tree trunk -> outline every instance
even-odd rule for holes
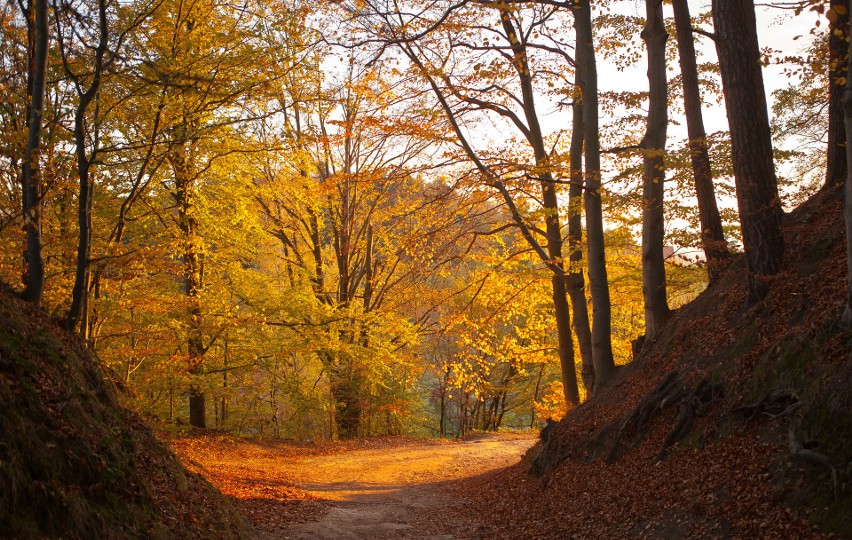
[[[79,182],[78,209],[78,227],[79,231],[75,279],[72,294],[71,306],[66,316],[65,327],[72,332],[82,321],[81,334],[87,339],[88,294],[90,286],[90,272],[93,194],[94,188],[90,175],[91,167],[97,153],[98,137],[94,137],[94,148],[89,156],[85,147],[87,140],[86,117],[90,105],[96,98],[100,87],[105,55],[108,43],[108,26],[106,8],[106,0],[98,0],[99,41],[95,51],[93,79],[89,86],[83,93],[78,85],[78,105],[75,113],[74,134]],[[66,66],[66,70],[76,83],[77,78]],[[97,122],[98,107],[95,106],[95,122]]]
[[[358,378],[353,371],[351,366],[342,361],[329,370],[331,394],[335,409],[335,425],[339,439],[353,439],[359,437],[361,424],[361,389]]]
[[[669,312],[666,293],[666,279],[663,248],[664,238],[665,150],[668,116],[667,111],[667,88],[665,51],[668,35],[664,26],[661,0],[646,0],[646,26],[640,35],[646,44],[648,56],[649,103],[646,132],[640,144],[643,154],[643,177],[642,282],[645,316],[645,340],[652,340],[661,328]]]
[[[189,302],[188,312],[189,319],[187,340],[188,362],[188,371],[192,376],[201,372],[205,348],[203,342],[202,315],[200,295],[203,285],[203,263],[200,243],[198,236],[198,222],[196,217],[194,177],[191,168],[191,157],[187,148],[188,142],[179,142],[168,156],[173,169],[175,186],[173,194],[178,210],[178,224],[182,234],[182,245],[184,293]],[[206,428],[206,401],[204,393],[198,385],[193,383],[189,390],[190,425],[202,428]]]
[[[77,167],[79,179],[78,210],[78,221],[79,235],[76,264],[75,280],[72,292],[72,303],[65,320],[65,327],[72,332],[79,324],[82,318],[90,283],[91,234],[92,220],[93,185],[90,179],[90,168],[91,164],[86,151],[86,137],[84,124],[87,105],[81,98],[75,118],[75,141],[77,149]]]
[[[538,376],[537,374],[536,384],[530,410],[531,417],[530,418],[530,429],[534,428],[536,424],[536,416],[535,407],[539,397],[545,364],[542,363],[539,369]],[[588,386],[587,389],[588,392]]]
[[[42,252],[41,209],[41,187],[42,183],[40,161],[44,109],[45,105],[46,79],[49,33],[48,8],[47,0],[34,0],[27,11],[28,45],[30,50],[29,83],[30,100],[29,104],[28,135],[22,166],[22,208],[27,238],[25,287],[21,297],[36,305],[41,305],[45,276]]]
[[[567,402],[575,405],[579,404],[579,391],[574,360],[573,341],[571,331],[571,321],[564,274],[562,229],[559,214],[559,205],[556,191],[556,187],[535,106],[531,72],[529,66],[523,37],[515,31],[508,13],[500,11],[501,22],[511,45],[514,57],[514,63],[521,85],[523,108],[528,127],[527,139],[534,152],[536,171],[542,193],[542,201],[545,212],[545,230],[547,237],[547,254],[555,271],[552,277],[552,294],[557,331],[559,354],[564,395]]]
[[[852,328],[852,169],[847,168],[847,175],[844,188],[844,211],[846,238],[847,266],[847,303],[842,318],[843,325],[847,328]],[[845,132],[847,140],[852,140],[852,77],[847,77],[843,95],[844,119]],[[852,145],[845,145],[847,163],[852,163]],[[851,65],[848,61],[852,56],[852,41],[850,41],[847,58],[847,68]],[[850,0],[848,8],[852,9],[852,0]],[[852,35],[852,28],[849,33]]]
[[[582,93],[586,181],[585,198],[589,280],[593,306],[592,346],[595,377],[593,392],[605,386],[614,370],[614,364],[611,340],[611,307],[606,266],[601,194],[601,185],[597,74],[589,0],[578,0],[573,7],[577,45],[577,73]]]
[[[841,10],[832,10],[836,15],[829,24],[829,53],[828,82],[829,90],[827,165],[825,183],[826,187],[837,186],[845,182],[847,175],[847,151],[846,146],[847,134],[845,127],[844,85],[838,83],[846,77],[846,68],[848,61],[847,41],[849,34],[850,18],[846,0],[831,0],[830,7],[838,6]]]
[[[753,0],[713,0],[713,15],[716,37],[716,47],[719,59],[731,138],[733,163],[739,212],[749,273],[749,304],[762,300],[769,291],[772,277],[780,271],[783,259],[784,245],[781,228],[783,215],[774,167],[770,129],[760,61],[760,53],[757,37]]]
[[[700,91],[691,19],[687,0],[673,0],[673,4],[684,98],[684,105],[696,194],[698,205],[702,244],[707,262],[708,279],[712,283],[719,277],[725,260],[730,256],[716,200],[702,111]]]
[[[583,135],[582,98],[577,90],[572,107],[573,116],[569,154],[570,178],[568,210],[569,271],[565,280],[573,312],[573,326],[581,354],[581,377],[587,394],[593,390],[595,381],[592,345],[592,340],[582,262],[582,214],[584,181],[582,164],[583,148]]]

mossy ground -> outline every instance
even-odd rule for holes
[[[0,434],[0,538],[238,538],[244,535],[242,519],[207,481],[183,468],[173,454],[158,441],[140,418],[120,404],[116,389],[76,337],[67,334],[40,311],[16,298],[6,286],[0,286]]]

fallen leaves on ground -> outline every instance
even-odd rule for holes
[[[195,434],[176,437],[165,433],[161,433],[188,468],[203,475],[224,494],[230,498],[238,509],[259,531],[269,534],[280,534],[292,523],[315,521],[329,510],[329,503],[299,487],[299,483],[310,477],[310,470],[304,470],[305,476],[298,477],[294,472],[300,469],[300,463],[318,456],[327,456],[362,450],[390,450],[422,444],[449,444],[444,441],[416,439],[401,437],[375,437],[350,441],[329,441],[302,443],[260,438],[238,438],[221,435]]]

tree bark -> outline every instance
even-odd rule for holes
[[[173,169],[175,186],[173,194],[178,210],[178,224],[182,234],[182,245],[184,293],[189,303],[188,312],[189,320],[187,341],[188,363],[188,371],[190,375],[199,374],[202,368],[203,356],[206,351],[203,343],[202,314],[200,294],[203,286],[203,263],[198,234],[198,222],[196,216],[194,174],[191,169],[192,156],[187,148],[189,144],[184,140],[177,143],[168,157]],[[202,428],[206,428],[206,400],[205,395],[199,386],[193,382],[189,390],[190,425]]]
[[[847,277],[847,301],[842,318],[843,325],[847,328],[852,328],[852,169],[847,167],[847,175],[844,187],[844,212],[846,239]],[[843,94],[844,120],[846,139],[852,141],[852,77],[847,76]],[[845,145],[847,163],[852,163],[852,145]],[[847,57],[847,70],[850,65],[848,59],[852,57],[852,41],[850,41]],[[852,0],[850,0],[848,7],[852,11]],[[852,29],[848,30],[852,36]]]
[[[72,294],[72,302],[65,320],[65,327],[72,332],[87,317],[88,295],[90,284],[90,270],[92,223],[92,210],[94,185],[91,179],[91,166],[98,152],[96,136],[95,146],[89,155],[86,148],[87,140],[86,117],[89,107],[96,97],[100,88],[105,54],[108,42],[108,26],[105,0],[98,0],[99,41],[95,51],[93,79],[86,91],[81,91],[77,77],[65,66],[78,88],[79,102],[75,113],[74,134],[79,182],[78,207],[78,227],[79,231],[75,278]],[[85,340],[88,336],[88,325],[86,321],[80,328]]]
[[[22,166],[22,208],[27,239],[25,287],[21,297],[37,306],[41,304],[43,294],[45,277],[42,249],[41,190],[42,183],[40,162],[46,87],[47,56],[49,43],[48,14],[47,0],[34,0],[27,11],[28,45],[30,49],[29,84],[30,101],[29,105],[28,136]]]
[[[601,185],[597,74],[589,0],[578,0],[573,8],[577,43],[577,73],[582,93],[584,132],[584,150],[586,178],[585,201],[589,279],[593,309],[592,344],[595,379],[593,391],[597,391],[606,385],[614,370],[614,364],[611,340],[611,306],[606,265],[601,193]]]
[[[743,240],[748,265],[749,303],[754,303],[763,299],[769,291],[772,277],[780,271],[783,259],[784,243],[781,228],[783,215],[774,166],[767,106],[762,76],[753,0],[713,0],[713,15],[718,53],[731,138],[733,163]]]
[[[846,142],[848,138],[845,128],[845,121],[844,86],[838,82],[846,77],[848,60],[847,40],[849,35],[850,18],[846,0],[831,0],[830,7],[839,6],[841,10],[832,10],[836,15],[829,24],[829,51],[828,82],[829,90],[827,163],[825,183],[826,187],[838,186],[846,181],[847,175],[847,155]]]
[[[646,44],[648,57],[649,103],[646,132],[639,146],[643,153],[643,177],[642,282],[645,316],[645,336],[648,341],[655,337],[669,313],[666,291],[666,279],[663,248],[664,238],[665,149],[668,117],[667,112],[667,88],[665,51],[668,35],[664,26],[661,0],[646,0],[646,26],[640,35]]]
[[[542,200],[545,213],[545,230],[547,237],[547,253],[552,264],[563,271],[553,274],[551,278],[553,304],[557,330],[558,346],[564,395],[567,402],[575,405],[579,404],[579,391],[575,365],[570,313],[564,276],[562,228],[559,213],[559,206],[550,158],[545,145],[535,105],[531,74],[523,36],[516,32],[508,12],[500,11],[500,18],[513,52],[515,67],[520,81],[523,108],[528,130],[527,138],[534,152],[536,171],[542,194]]]
[[[707,262],[708,279],[712,283],[719,277],[725,261],[730,256],[716,200],[702,111],[700,90],[691,19],[687,0],[673,0],[673,5],[683,89],[685,112],[696,195],[698,205],[702,244]]]
[[[578,90],[572,105],[572,126],[569,153],[570,178],[568,212],[569,272],[565,278],[573,312],[573,326],[581,354],[581,377],[587,393],[593,391],[595,378],[592,347],[592,340],[582,262],[582,214],[584,179],[582,162],[583,154],[583,132],[584,128],[581,97]]]
[[[331,392],[335,405],[335,423],[339,439],[353,439],[359,436],[361,421],[360,387],[356,378],[344,368],[342,373],[331,374]]]

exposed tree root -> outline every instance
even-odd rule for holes
[[[789,390],[776,388],[765,392],[754,404],[740,406],[732,409],[731,413],[740,413],[747,417],[747,421],[751,421],[758,415],[763,414],[773,419],[791,414],[800,408],[802,404],[796,395]]]
[[[814,451],[805,447],[802,441],[795,435],[795,429],[791,426],[788,432],[789,451],[792,458],[803,462],[818,466],[826,467],[830,471],[833,487],[833,495],[835,500],[837,499],[838,485],[837,470],[826,455]]]
[[[662,460],[667,457],[669,448],[674,444],[684,439],[691,431],[695,418],[703,415],[708,405],[721,400],[722,388],[720,384],[712,383],[706,378],[701,380],[694,390],[682,399],[679,412],[673,428],[666,438],[657,459]]]
[[[666,438],[658,458],[664,460],[670,447],[687,436],[692,429],[695,419],[704,413],[707,405],[720,399],[722,389],[720,385],[712,383],[706,378],[700,381],[694,389],[690,389],[684,384],[676,370],[668,373],[661,383],[647,396],[639,404],[623,422],[621,428],[613,441],[606,462],[611,463],[617,460],[620,450],[624,447],[632,446],[644,439],[648,433],[646,427],[650,422],[668,408],[674,406],[679,408],[673,428]],[[630,434],[634,435],[632,443],[625,444],[624,438]]]
[[[558,437],[552,435],[552,426],[548,425],[541,431],[541,448],[530,469],[531,474],[537,476],[553,469],[567,457],[592,460],[605,453],[607,463],[615,462],[622,451],[635,446],[647,437],[650,423],[667,409],[677,408],[674,425],[665,440],[658,459],[665,459],[670,447],[685,438],[692,430],[695,420],[705,413],[708,405],[721,400],[722,387],[706,378],[702,380],[693,388],[688,387],[677,370],[673,370],[646,396],[636,406],[629,414],[605,427],[595,438],[575,448],[564,448]]]
[[[548,417],[546,426],[540,431],[541,448],[538,454],[533,460],[530,470],[530,474],[534,476],[540,476],[546,472],[555,469],[558,464],[562,461],[562,446],[558,436],[554,436],[553,431],[558,424]]]

